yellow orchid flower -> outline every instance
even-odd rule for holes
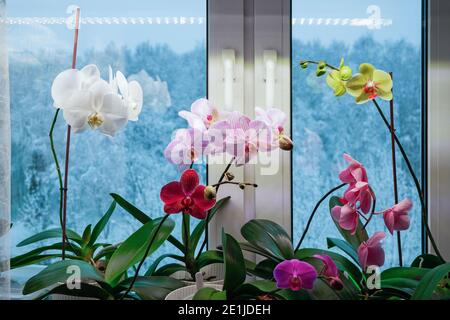
[[[360,65],[359,69],[360,73],[357,74],[346,83],[347,92],[355,98],[357,104],[363,104],[378,97],[384,100],[389,101],[393,99],[392,89],[393,83],[391,76],[387,72],[376,69],[373,65],[366,63]]]

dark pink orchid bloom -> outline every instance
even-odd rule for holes
[[[348,163],[349,161],[349,166],[339,174],[339,176],[340,180],[344,183],[350,184],[351,185],[356,183],[357,182],[368,182],[368,178],[367,175],[366,170],[362,164],[355,160],[349,155],[348,154],[344,154],[344,158]]]
[[[320,275],[325,277],[329,283],[331,287],[335,289],[336,290],[342,290],[343,288],[343,284],[340,278],[339,277],[339,272],[337,267],[335,263],[332,259],[332,258],[327,255],[314,255],[313,257],[323,262],[323,268],[321,272],[320,271]]]
[[[372,196],[368,182],[368,178],[366,170],[362,164],[354,159],[348,154],[344,154],[344,159],[349,162],[349,166],[339,174],[339,177],[342,182],[349,184],[348,189],[344,193],[343,201],[344,203],[356,208],[359,203],[359,209],[366,214],[370,211],[372,199]]]
[[[407,230],[410,225],[410,218],[408,214],[412,208],[413,204],[409,199],[405,199],[399,203],[395,205],[391,208],[384,211],[383,215],[385,223],[390,233],[392,234],[396,231],[400,231]]]
[[[305,262],[295,259],[291,260],[287,260],[282,262],[276,266],[273,272],[274,277],[277,283],[277,287],[281,289],[285,289],[289,288],[294,291],[298,291],[302,289],[313,289],[314,283],[317,278],[317,272],[313,266]]]
[[[343,229],[351,232],[353,236],[356,232],[359,221],[359,217],[358,213],[356,209],[347,204],[343,206],[336,206],[332,209],[331,213],[333,218],[339,225]]]
[[[211,200],[205,199],[204,193],[205,185],[199,185],[199,177],[196,171],[188,168],[188,170],[184,171],[181,177],[180,181],[174,181],[167,184],[161,189],[160,196],[161,199],[164,203],[164,211],[168,214],[173,214],[181,212],[188,214],[199,219],[206,219],[206,212],[214,206],[216,202],[215,198]]]
[[[359,207],[366,215],[370,211],[372,199],[372,196],[368,182],[358,182],[353,185],[351,185],[344,195],[345,200],[351,205],[356,206],[356,203],[359,202]]]
[[[376,266],[380,267],[384,264],[385,260],[385,253],[382,247],[381,242],[385,237],[385,232],[376,232],[373,236],[366,241],[361,244],[358,249],[358,258],[361,266],[364,271],[369,266]]]

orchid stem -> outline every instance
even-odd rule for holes
[[[333,193],[347,185],[347,184],[344,183],[334,188],[329,191],[318,201],[313,210],[309,218],[305,229],[295,249],[296,253],[299,249],[305,238],[314,217],[321,204]]]
[[[58,158],[56,152],[53,137],[53,131],[60,111],[59,107],[55,113],[49,133],[50,145],[57,172],[59,185],[60,195],[59,216],[60,220],[61,228],[63,228],[62,211],[63,189],[63,183],[61,171]]]
[[[319,63],[320,62],[309,60],[305,60],[307,61],[301,61],[305,63],[318,65]],[[339,69],[327,63],[325,65],[329,68],[334,70],[339,71]]]
[[[397,172],[396,158],[395,135],[394,137],[395,129],[394,104],[394,99],[391,99],[389,112],[390,114],[390,129],[391,137],[392,171],[393,179],[394,199],[394,203],[398,205],[399,199],[398,195]],[[401,235],[400,231],[397,231],[397,245],[398,249],[399,267],[403,267],[402,245],[401,242]],[[393,80],[393,74],[394,73],[390,72],[391,79]]]
[[[258,186],[257,184],[253,183],[241,182],[229,181],[225,181],[213,185],[211,186],[216,188],[219,187],[221,185],[230,184],[235,185],[237,185],[242,186],[240,185],[247,186],[251,186],[257,188]]]
[[[366,222],[363,227],[362,230],[365,230],[368,225],[371,221],[375,213],[376,207],[376,196],[372,188],[370,186],[369,189],[370,194],[371,192],[372,200],[372,208],[371,213],[368,219],[366,219]]]
[[[208,241],[208,237],[209,233],[208,228],[210,220],[210,216],[211,210],[209,210],[206,217],[205,231],[205,235],[204,240],[197,255],[196,259],[198,259]],[[216,190],[216,194],[218,192],[220,185],[225,177],[226,174],[235,160],[235,157],[233,157],[221,175],[217,184]]]
[[[427,219],[426,208],[424,198],[420,184],[420,183],[415,173],[412,165],[407,154],[395,132],[393,132],[394,138],[397,145],[407,166],[414,183],[420,200],[421,206],[421,213],[422,223],[425,227],[426,233],[437,256],[444,261],[443,257],[440,252],[437,246],[428,224]],[[376,100],[372,100],[378,112],[389,131],[392,131],[391,126],[378,103]]]
[[[158,234],[162,226],[169,216],[169,214],[166,214],[161,220],[161,221],[158,225],[149,243],[144,254],[144,255],[140,261],[138,266],[136,269],[135,273],[131,282],[128,288],[127,289],[120,298],[120,300],[123,300],[125,296],[129,295],[128,294],[132,289],[135,283],[141,269],[144,263]]]
[[[67,130],[66,151],[65,160],[64,183],[62,191],[63,192],[62,211],[62,260],[65,260],[65,253],[66,241],[67,235],[66,235],[67,213],[67,198],[68,182],[69,160],[70,143],[71,129],[71,125],[67,125]],[[76,68],[77,57],[78,41],[79,30],[80,18],[80,8],[77,8],[76,12],[75,21],[75,28],[73,44],[72,61],[72,69]]]

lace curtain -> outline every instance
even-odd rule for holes
[[[10,146],[11,142],[10,121],[9,81],[8,68],[8,53],[6,41],[6,24],[0,22],[0,299],[9,299],[10,291],[10,281],[8,272],[9,268],[9,259],[10,247],[9,242],[10,214]],[[0,20],[6,17],[6,0],[0,0]]]

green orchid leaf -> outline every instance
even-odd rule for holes
[[[197,264],[198,269],[200,269],[211,264],[222,263],[224,262],[223,256],[223,252],[215,250],[210,250],[201,253],[196,262]]]
[[[258,296],[276,291],[277,287],[275,282],[267,280],[257,280],[251,282],[245,283],[240,286],[235,290],[234,294],[234,298],[238,300],[253,299]]]
[[[62,230],[59,228],[53,228],[55,229],[50,229],[36,234],[20,242],[17,246],[17,247],[21,247],[41,241],[50,239],[55,238],[62,238]],[[82,237],[74,231],[67,228],[66,232],[67,238],[74,241],[78,243],[82,243]]]
[[[26,295],[49,287],[56,284],[70,282],[75,273],[79,272],[82,282],[90,283],[91,282],[104,282],[104,279],[101,273],[93,266],[85,261],[77,260],[63,260],[50,265],[36,275],[30,278],[26,283],[23,289],[23,294]]]
[[[361,243],[368,240],[369,238],[366,230],[363,230],[363,225],[359,219],[357,230],[353,236],[350,231],[345,230],[341,228],[337,222],[331,217],[336,226],[338,230],[346,241],[356,250],[358,249]],[[339,197],[330,197],[329,207],[330,215],[333,208],[337,206],[342,206]]]
[[[424,254],[419,256],[412,262],[411,267],[423,268],[427,268],[432,269],[436,267],[445,263],[442,259],[437,256],[430,254]]]
[[[275,297],[281,300],[292,300],[307,301],[311,300],[311,297],[307,290],[303,290],[297,291],[293,291],[289,289],[283,289],[271,294]]]
[[[179,261],[184,262],[184,257],[176,255],[170,254],[166,254],[159,256],[150,266],[146,273],[145,272],[145,276],[152,276],[153,274],[156,270],[159,265],[163,260],[167,258],[171,258]]]
[[[42,253],[46,251],[52,250],[56,250],[61,251],[62,249],[62,243],[57,243],[46,246],[43,246],[30,251],[21,255],[11,258],[10,263],[10,268],[13,269],[21,267],[29,264],[35,260],[31,259],[38,256]],[[74,253],[78,255],[80,251],[80,249],[74,245],[70,246],[66,246],[66,251]],[[52,256],[54,255],[49,255]]]
[[[294,258],[294,251],[290,237],[283,228],[274,222],[269,220],[260,220],[256,219],[248,222],[241,229],[241,234],[250,244],[263,251],[267,250],[275,257],[282,260]]]
[[[245,281],[246,277],[246,271],[244,258],[241,250],[238,243],[231,235],[227,234],[222,229],[222,241],[224,256],[224,285],[223,289],[227,292],[228,299],[232,297],[234,291]]]
[[[195,252],[197,248],[197,246],[204,231],[205,227],[207,223],[206,219],[202,220],[200,220],[200,221],[196,226],[191,234],[190,238],[190,242],[191,252]],[[209,221],[211,221],[219,210],[227,203],[230,198],[231,197],[227,197],[217,201],[214,207],[210,210],[209,217]]]
[[[273,271],[278,263],[278,262],[275,261],[271,259],[266,259],[259,262],[259,263],[254,266],[254,268],[250,269],[247,266],[247,272],[251,274],[260,278],[269,280],[273,278]]]
[[[183,265],[175,263],[171,263],[171,264],[164,265],[154,272],[153,276],[170,276],[179,271],[187,271],[186,267]]]
[[[80,288],[69,289],[66,284],[61,285],[54,288],[33,299],[36,300],[42,300],[46,298],[50,297],[54,294],[59,294],[74,297],[86,298],[102,300],[113,300],[114,298],[111,293],[107,291],[100,286],[86,283],[80,283]]]
[[[141,299],[146,300],[163,300],[171,292],[186,285],[183,283],[185,282],[169,277],[159,276],[155,276],[149,277],[139,276],[133,285],[132,289]],[[128,278],[120,283],[115,289],[116,295],[127,289],[131,283],[132,279]]]
[[[416,281],[420,281],[430,270],[429,269],[410,267],[394,267],[396,268],[391,268],[386,270],[381,273],[381,279],[392,279],[396,278],[407,279]]]
[[[146,250],[158,227],[161,222],[162,218],[151,221],[145,224],[121,244],[111,257],[105,272],[105,280],[113,286],[116,285],[121,276],[130,268],[143,258]],[[170,219],[166,219],[161,226],[151,247],[148,253],[149,256],[160,247],[169,236],[176,224]]]
[[[416,290],[410,299],[415,300],[429,300],[433,298],[434,294],[437,290],[440,283],[446,276],[448,280],[450,269],[450,263],[446,263],[428,271],[428,272],[422,279],[419,283]]]
[[[257,254],[262,256],[268,259],[272,259],[271,260],[280,262],[285,259],[279,258],[278,258],[273,255],[268,251],[262,248],[258,247],[246,242],[240,242],[240,246],[242,250]]]
[[[208,287],[201,288],[203,289],[198,290],[196,294],[194,295],[193,300],[201,300],[205,301],[214,300],[227,300],[227,295],[225,291],[220,291],[216,289]]]
[[[106,213],[103,216],[97,223],[93,228],[89,243],[89,246],[92,246],[97,240],[109,221],[116,207],[116,201],[112,201],[112,202]]]
[[[91,236],[91,230],[92,226],[90,223],[85,229],[83,232],[82,239],[82,244],[83,248],[85,246],[89,243]]]
[[[114,193],[111,193],[112,198],[116,201],[118,205],[131,215],[137,220],[143,224],[145,224],[154,220],[150,218],[150,217],[119,195]],[[184,253],[185,249],[184,246],[181,242],[171,235],[170,235],[168,239],[168,241],[182,252]]]
[[[328,249],[330,249],[336,247],[340,249],[349,256],[352,260],[358,264],[359,264],[359,261],[357,253],[353,247],[348,243],[345,241],[339,239],[331,238],[327,238],[327,243]]]

